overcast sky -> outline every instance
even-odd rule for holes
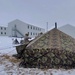
[[[46,28],[46,22],[48,22],[48,29],[52,28],[53,26],[54,28],[54,23],[57,22],[59,27],[60,26],[67,24],[75,25],[75,0],[0,0],[0,25],[2,25],[7,26],[9,22],[13,20],[18,19],[30,24],[44,28]]]

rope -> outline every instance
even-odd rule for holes
[[[15,50],[15,49],[11,51],[5,54],[10,54],[11,52]]]
[[[0,50],[4,50],[7,49],[15,47],[13,46],[9,46],[11,47],[1,48]]]
[[[15,47],[20,45],[22,44],[18,44],[8,47],[7,47],[0,49],[1,50],[3,50]]]
[[[15,49],[12,50],[7,53],[3,53],[7,55],[14,51]],[[0,56],[2,56],[1,54]]]
[[[4,71],[5,70],[1,70],[0,72]]]

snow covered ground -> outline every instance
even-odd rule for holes
[[[22,68],[18,66],[21,60],[22,59],[17,59],[11,56],[14,54],[16,54],[16,50],[13,44],[12,43],[12,38],[6,37],[0,37],[0,75],[75,75],[75,69],[66,70],[64,69],[46,69],[42,70],[37,68]],[[18,40],[20,40],[19,38]]]

